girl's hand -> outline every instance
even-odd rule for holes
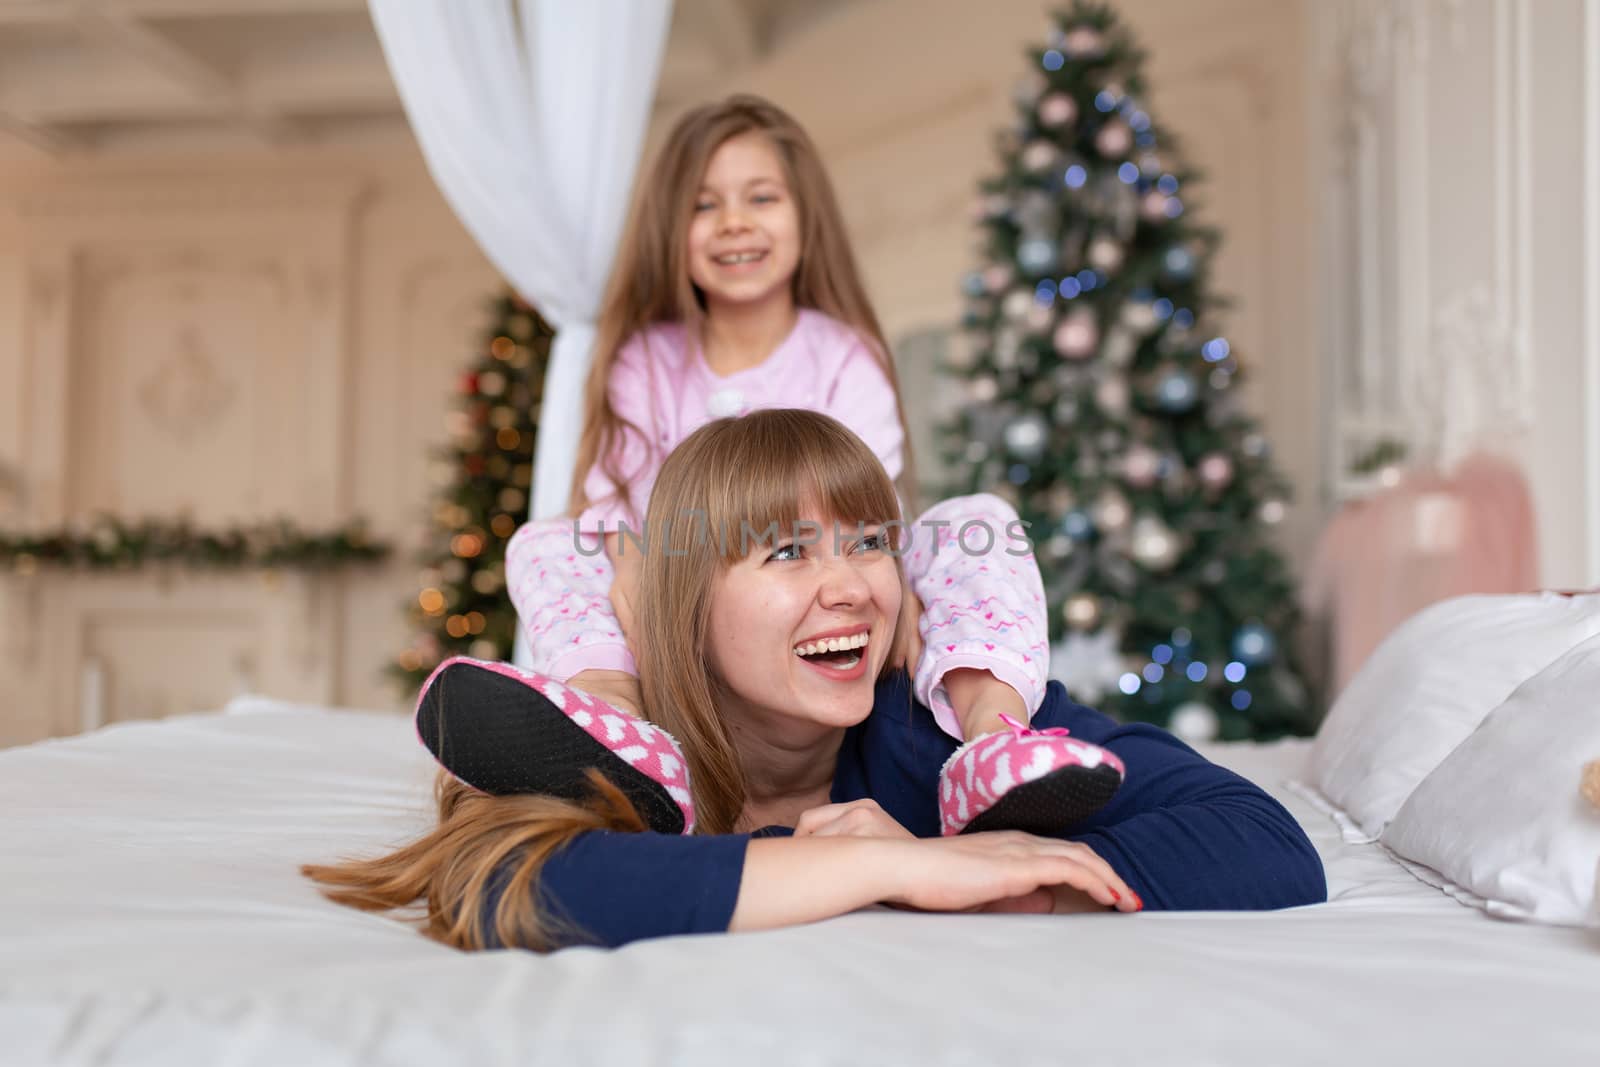
[[[923,643],[920,631],[920,622],[924,608],[922,602],[908,586],[905,591],[902,607],[902,617],[905,621],[906,638],[903,648],[899,649],[889,667],[914,672],[922,654]]]
[[[624,543],[620,534],[610,533],[605,535],[606,552],[613,565],[615,575],[608,595],[623,635],[630,647],[635,647],[634,636],[636,614],[633,605],[636,599],[640,573],[642,566],[642,553],[636,544]]]
[[[1087,845],[1008,831],[914,841],[909,843],[899,867],[900,889],[885,900],[925,910],[954,911],[977,909],[1038,911],[1053,910],[1082,910],[1083,903],[1129,912],[1140,910],[1138,898],[1114,870]],[[1049,893],[1050,908],[1045,907],[1041,889]]]
[[[915,841],[915,836],[885,812],[877,802],[869,798],[848,803],[826,805],[810,809],[801,815],[795,827],[795,837],[812,836],[820,837],[837,836],[902,838]]]

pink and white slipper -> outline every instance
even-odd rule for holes
[[[942,835],[1017,829],[1041,835],[1056,834],[1094,813],[1108,803],[1122,783],[1125,770],[1120,758],[1100,746],[1069,738],[1066,728],[1032,729],[1008,716],[1002,716],[1011,731],[982,736],[959,747],[942,768],[939,799]]]
[[[438,665],[421,688],[415,714],[418,738],[440,764],[463,783],[489,794],[541,793],[581,801],[593,792],[586,771],[595,767],[623,791],[653,831],[683,835],[693,831],[694,815],[686,762],[677,741],[663,729],[552,678],[507,664],[454,656]]]

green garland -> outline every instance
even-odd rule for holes
[[[198,568],[235,569],[293,569],[322,570],[381,561],[392,552],[389,544],[372,540],[359,519],[327,532],[303,531],[287,519],[271,520],[213,530],[198,529],[188,521],[151,519],[128,521],[106,515],[91,521],[36,533],[0,532],[0,566],[28,575],[42,568],[105,570],[129,570],[152,564],[176,564]]]

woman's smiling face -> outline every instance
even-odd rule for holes
[[[858,526],[835,523],[807,507],[795,528],[763,543],[751,538],[752,552],[720,573],[713,585],[706,653],[709,667],[724,689],[721,707],[724,718],[746,720],[800,741],[817,730],[847,727],[864,720],[872,708],[875,684],[893,644],[903,593],[900,564],[877,525]]]

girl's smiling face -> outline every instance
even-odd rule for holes
[[[756,304],[773,299],[792,299],[791,285],[801,256],[800,220],[783,164],[771,141],[757,131],[729,138],[712,155],[698,192],[688,230],[688,268],[691,279],[704,295],[709,310],[719,304]]]
[[[800,744],[821,730],[843,728],[862,721],[872,710],[875,684],[893,645],[903,592],[900,566],[878,526],[837,525],[808,507],[796,527],[763,544],[752,538],[752,552],[720,573],[713,586],[706,653],[708,665],[723,689],[721,708],[724,719],[760,724],[768,737],[789,737]]]

